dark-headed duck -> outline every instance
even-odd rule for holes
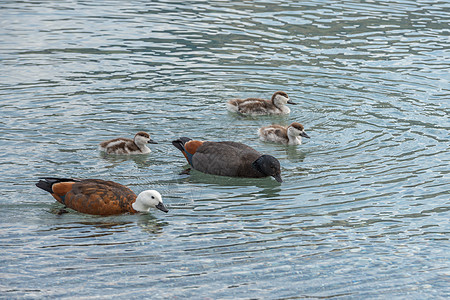
[[[244,144],[230,141],[219,142],[201,141],[195,140],[185,137],[181,137],[171,143],[183,153],[191,167],[202,172],[215,175],[238,177],[257,178],[271,176],[275,178],[278,182],[282,182],[281,176],[280,163],[276,158],[270,155],[263,155],[254,149]]]

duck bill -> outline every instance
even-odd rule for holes
[[[293,100],[288,100],[287,103],[289,104],[296,105],[298,104],[292,101]]]
[[[149,139],[148,143],[154,144],[158,144],[159,143],[153,140],[154,139]]]
[[[159,204],[155,206],[156,208],[166,213],[168,212],[168,210],[161,201],[160,203],[157,203]]]
[[[275,174],[277,175],[273,175],[273,176],[277,182],[282,183],[283,181],[280,174]]]
[[[311,138],[310,137],[306,132],[302,131],[300,134],[300,136],[307,138]]]

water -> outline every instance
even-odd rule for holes
[[[5,1],[0,4],[0,129],[2,150],[0,164],[0,252],[0,298],[198,298],[320,299],[325,298],[353,298],[444,299],[449,297],[449,141],[450,55],[449,36],[450,5],[448,1],[249,1],[83,1]],[[149,188],[159,189],[170,211],[167,215],[157,210],[148,215],[92,216],[72,212],[58,216],[61,205],[33,185],[39,176],[65,176],[110,179],[130,186],[136,193]],[[202,174],[178,175],[187,166],[181,154],[169,142],[180,136],[213,140],[233,140],[247,143],[262,152],[272,154],[281,161],[284,183],[278,184],[272,179],[235,179]],[[245,118],[226,112],[225,100],[235,97],[269,97],[276,90],[285,90],[296,103],[290,116]],[[97,150],[98,142],[118,136],[132,137],[139,130],[147,130],[158,143],[147,156],[125,158],[102,156]],[[270,123],[289,124],[293,121],[301,122],[311,138],[296,148],[259,142],[255,130]]]

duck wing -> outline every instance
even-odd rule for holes
[[[102,142],[99,145],[100,150],[103,151],[107,152],[109,154],[127,154],[133,152],[139,152],[142,150],[135,144],[134,140],[126,138],[116,138],[111,140]]]
[[[132,205],[136,198],[136,194],[127,187],[118,183],[96,179],[86,179],[72,185],[71,190],[65,195],[65,205],[70,208],[83,213],[98,215],[109,215],[120,214],[126,212],[134,212]]]
[[[241,177],[261,177],[261,174],[252,167],[252,164],[261,154],[252,148],[241,143],[228,141],[224,142],[204,142],[203,145],[198,148],[192,159],[194,169],[205,173],[224,176]]]
[[[269,101],[257,98],[248,98],[246,99],[241,101],[238,105],[238,111],[244,113],[266,113],[269,109],[273,108],[273,104]]]

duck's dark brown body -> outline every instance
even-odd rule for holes
[[[223,142],[205,142],[198,148],[193,157],[192,161],[194,169],[205,173],[224,176],[241,177],[256,178],[268,176],[258,171],[251,164],[259,158],[262,154],[250,147],[241,143],[229,141],[225,141]]]
[[[106,181],[98,179],[86,179],[82,180],[57,178],[44,178],[35,185],[38,187],[50,193],[56,200],[70,208],[83,213],[98,215],[113,215],[127,212],[136,213],[132,206],[138,196],[126,186],[110,181]]]

